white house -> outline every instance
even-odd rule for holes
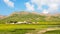
[[[23,24],[28,22],[18,22],[15,24]]]

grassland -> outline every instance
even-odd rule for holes
[[[41,25],[29,24],[0,24],[0,30],[5,30],[16,29],[31,29],[29,28],[34,29],[39,29],[48,28],[55,27],[59,27],[60,25]]]
[[[40,30],[44,29],[49,28],[59,27],[60,25],[41,25],[29,24],[0,24],[0,34],[9,34],[7,33],[12,34],[25,34],[27,32],[31,32],[36,30]]]
[[[60,34],[60,30],[56,30],[52,31],[49,31],[43,34]]]

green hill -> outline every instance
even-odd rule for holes
[[[54,14],[54,16],[50,15],[51,16],[47,15],[41,15],[37,13],[33,12],[15,12],[13,13],[9,16],[1,20],[0,19],[0,23],[5,23],[11,21],[23,22],[23,21],[36,22],[40,22],[37,24],[60,24],[60,17],[59,16],[55,16]]]

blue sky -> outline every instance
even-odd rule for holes
[[[25,10],[25,8],[24,3],[28,1],[29,0],[9,0],[13,2],[14,2],[14,7],[9,6],[3,1],[5,0],[0,0],[0,14],[3,15],[8,15],[15,11],[18,11]]]
[[[45,14],[52,13],[56,13],[60,12],[60,1],[59,3],[60,0],[0,0],[0,15],[8,15],[12,13],[12,12],[19,11],[30,11],[33,12],[31,11],[39,12]]]

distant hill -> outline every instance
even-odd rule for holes
[[[1,20],[0,19],[1,22],[0,23],[5,23],[11,21],[21,21],[21,22],[25,21],[38,22],[42,22],[40,23],[44,22],[48,22],[46,23],[51,22],[53,22],[60,23],[60,16],[50,15],[41,15],[35,12],[15,12],[11,14],[10,13],[10,17],[9,15],[8,17]]]
[[[6,16],[0,15],[0,19],[2,19],[6,18]]]

